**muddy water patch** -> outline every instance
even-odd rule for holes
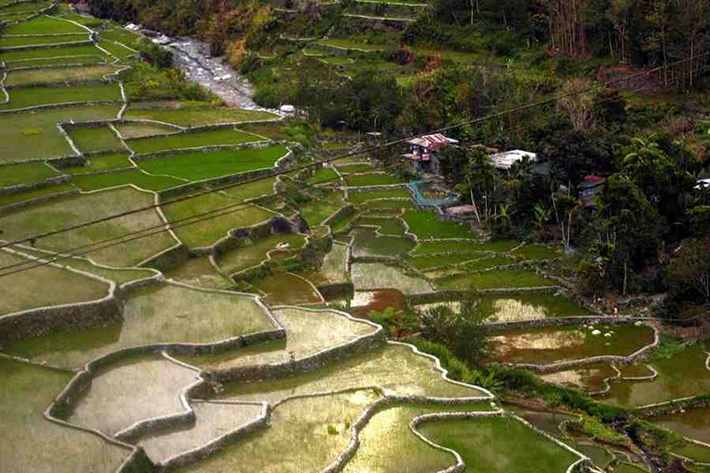
[[[357,263],[352,265],[351,272],[352,279],[356,290],[398,289],[405,294],[411,294],[431,292],[431,287],[426,280],[406,275],[398,268],[379,263]]]
[[[647,419],[648,421],[678,433],[688,438],[710,444],[710,407],[702,407],[704,408],[689,409],[685,411],[677,412],[671,415],[664,416]]]
[[[574,326],[508,330],[492,338],[494,349],[494,357],[497,361],[505,363],[520,363],[544,365],[577,360],[596,356],[609,355],[629,356],[638,350],[654,342],[654,331],[646,326],[636,327],[632,325],[600,325],[593,329],[583,326]]]
[[[322,302],[322,298],[310,283],[303,278],[290,273],[279,272],[266,277],[254,285],[254,289],[264,295],[264,301],[268,304],[312,304]]]
[[[587,392],[597,392],[605,390],[607,386],[605,380],[616,377],[617,373],[609,363],[596,363],[574,369],[562,371],[554,373],[546,374],[540,376],[544,381],[574,389],[580,389]]]

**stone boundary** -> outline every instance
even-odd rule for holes
[[[123,101],[109,100],[103,100],[101,101],[80,101],[59,103],[55,104],[39,105],[15,109],[0,110],[0,114],[10,114],[23,113],[31,111],[50,110],[74,107],[78,105],[85,105],[89,106],[98,105],[104,105],[123,104]],[[17,163],[23,162],[27,162],[25,161],[20,161]]]
[[[0,216],[6,215],[25,208],[65,197],[79,195],[81,191],[74,189],[76,190],[69,190],[53,194],[49,194],[44,196],[7,205],[0,207]]]
[[[606,378],[603,380],[604,388],[600,390],[587,392],[590,396],[602,396],[608,393],[611,389],[612,381],[641,381],[652,380],[658,377],[658,372],[650,365],[645,365],[652,373],[651,375],[642,377],[623,377],[621,372],[614,363],[609,364],[616,373],[616,376]]]
[[[14,185],[8,187],[0,188],[0,196],[14,195],[15,194],[24,193],[66,183],[70,181],[70,176],[66,175],[62,175],[50,178],[34,183]],[[0,165],[0,173],[7,167]]]
[[[0,54],[5,53],[21,51],[25,51],[47,49],[58,49],[66,47],[87,46],[95,44],[91,39],[84,41],[74,41],[55,43],[30,45],[22,46],[4,47],[0,47]]]

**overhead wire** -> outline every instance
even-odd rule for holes
[[[601,85],[595,85],[581,90],[571,92],[528,104],[516,107],[427,132],[413,135],[361,150],[352,151],[339,156],[300,166],[272,173],[268,175],[230,184],[166,201],[137,208],[78,224],[8,242],[0,245],[0,249],[56,235],[62,233],[75,230],[137,213],[168,206],[205,195],[229,189],[272,177],[306,169],[361,154],[374,152],[403,143],[426,134],[436,134],[471,125],[556,102],[561,99],[592,92],[599,89]],[[649,75],[664,69],[710,55],[710,51],[701,54],[680,60],[642,72],[605,82],[604,87],[608,87],[611,84],[627,81],[640,76]]]
[[[36,264],[30,264],[36,261],[22,262],[0,268],[0,277],[8,276],[23,271],[64,260],[73,258],[114,246],[125,244],[139,239],[144,238],[185,226],[191,225],[237,212],[242,209],[237,207],[250,207],[256,201],[261,199],[247,199],[244,201],[191,216],[139,230],[115,237],[57,253],[53,252],[51,259],[41,258],[45,260]],[[372,152],[372,149],[359,150],[343,155],[309,164],[298,168],[294,168],[250,181],[253,182],[286,174],[289,174],[355,155]],[[177,199],[161,204],[150,206],[149,208],[161,207],[169,203],[175,203],[180,202],[203,195],[216,192],[235,187],[236,186],[227,186],[229,187],[215,189],[183,199]],[[327,179],[303,186],[301,189],[296,190],[292,189],[280,193],[284,194],[317,186],[341,178],[337,177]],[[35,240],[31,237],[7,243],[0,246],[0,249],[18,245],[25,242]],[[655,84],[651,84],[632,91],[640,91],[655,86]],[[78,253],[77,251],[96,246],[98,245],[105,245]],[[263,196],[264,199],[274,197],[281,194],[279,193]],[[28,265],[30,266],[14,271],[8,271],[6,270]],[[142,235],[137,235],[153,229],[159,229],[153,232]],[[492,118],[500,113],[493,116],[484,117],[474,120],[479,121],[488,118]],[[449,129],[465,125],[463,123],[445,128]],[[584,91],[578,91],[567,96],[590,92]],[[390,144],[385,144],[374,148],[379,149],[385,146],[393,146]],[[105,244],[117,240],[122,240],[112,244],[106,245]],[[409,138],[397,140],[393,143],[398,143]],[[244,185],[250,182],[241,182],[240,185]],[[554,115],[560,115],[565,112],[559,112]],[[131,236],[135,237],[125,240],[123,239]],[[628,80],[630,77],[626,77],[622,80]],[[696,58],[689,58],[684,61],[690,60]],[[518,129],[525,128],[524,126],[518,127]],[[128,214],[136,213],[134,210]],[[643,73],[647,75],[650,71]]]

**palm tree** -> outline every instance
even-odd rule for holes
[[[643,164],[647,164],[651,159],[665,156],[663,152],[659,147],[658,143],[654,142],[654,137],[652,134],[648,139],[636,138],[631,138],[631,144],[626,148],[627,152],[623,159],[623,166],[631,166]]]
[[[551,209],[546,209],[538,202],[534,207],[534,223],[536,228],[538,232],[538,236],[541,241],[545,241],[545,224],[550,220],[551,216]]]
[[[512,220],[511,218],[515,211],[511,209],[509,211],[509,204],[499,204],[499,212],[494,218],[495,221],[501,221],[501,228],[505,230],[509,229],[512,225]]]

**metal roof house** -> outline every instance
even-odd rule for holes
[[[411,164],[413,172],[420,173],[429,173],[440,174],[440,163],[438,157],[438,151],[450,145],[458,143],[458,141],[447,137],[442,134],[433,134],[429,135],[423,135],[406,142],[410,145],[410,152],[402,156]]]
[[[489,156],[491,162],[496,169],[509,170],[515,163],[522,162],[526,157],[532,162],[537,161],[537,155],[534,153],[521,150],[513,150],[494,154]]]

